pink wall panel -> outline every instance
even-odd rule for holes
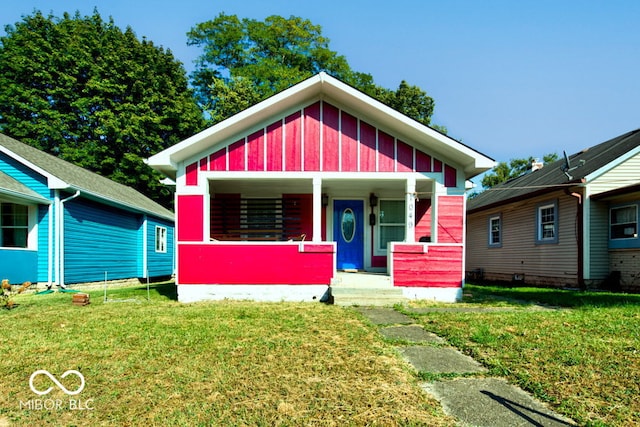
[[[358,123],[357,118],[342,111],[341,120],[341,129],[342,133],[341,150],[341,171],[354,172],[358,170]]]
[[[422,253],[422,248],[418,245],[414,251],[409,250],[393,253],[393,270],[392,274],[394,286],[419,287],[431,287],[442,288],[449,287],[458,288],[462,286],[462,258],[463,254],[462,246],[429,246],[427,253]]]
[[[377,133],[376,128],[364,122],[361,122],[360,129],[360,171],[365,172],[376,172],[376,161]]]
[[[255,132],[247,137],[247,171],[265,171],[265,159],[264,130],[262,129],[256,132]]]
[[[199,163],[200,165],[200,170],[203,171],[207,171],[209,170],[208,157],[209,156],[202,158]]]
[[[430,156],[422,152],[423,151],[416,150],[416,172],[432,172],[431,158]]]
[[[227,167],[226,161],[227,159],[226,147],[221,149],[214,153],[210,157],[210,171],[225,171]]]
[[[457,176],[456,169],[446,164],[444,166],[444,183],[445,187],[455,187],[457,184]]]
[[[313,228],[313,194],[282,194],[283,199],[298,199],[300,202],[299,210],[301,233],[306,234],[306,241],[312,240]],[[284,221],[286,229],[287,223],[286,218]]]
[[[378,171],[383,172],[393,172],[395,165],[395,139],[391,136],[381,131],[378,131]]]
[[[245,171],[245,140],[244,138],[237,141],[229,146],[229,171]]]
[[[300,252],[298,244],[269,245],[265,244],[248,245],[244,244],[215,244],[211,245],[178,245],[178,284],[287,284],[294,285],[317,284],[330,284],[333,274],[333,244],[324,245],[314,244],[306,251]]]
[[[323,113],[322,118],[323,123],[322,128],[322,171],[339,171],[339,155],[340,149],[339,145],[340,119],[340,111],[335,107],[325,102],[322,106]]]
[[[198,184],[198,163],[196,162],[186,166],[185,175],[186,173],[185,180],[185,185],[190,186],[197,186]]]
[[[282,121],[280,120],[267,127],[267,143],[266,145],[267,149],[266,153],[267,159],[267,171],[283,171],[283,128]]]
[[[413,152],[413,148],[407,144],[399,140],[397,142],[397,172],[410,172],[414,170]]]
[[[420,199],[416,204],[416,213],[415,236],[415,240],[419,241],[421,237],[431,237],[431,215],[432,211],[431,206],[432,204],[430,199]]]
[[[297,112],[285,118],[285,170],[290,171],[302,171],[302,152],[301,141],[302,137],[301,132],[301,112]]]
[[[318,102],[304,109],[304,171],[320,171],[320,103]]]
[[[177,195],[177,227],[178,241],[203,241],[203,207],[203,196],[199,195]]]
[[[463,224],[465,212],[464,211],[464,196],[438,196],[438,243],[463,243]]]
[[[433,172],[442,172],[443,168],[443,164],[442,161],[439,160],[434,158],[433,161]]]

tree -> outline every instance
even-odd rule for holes
[[[375,84],[371,75],[352,70],[345,57],[329,49],[329,40],[321,35],[321,26],[313,24],[308,20],[293,16],[287,19],[280,16],[270,16],[262,22],[250,19],[240,19],[235,15],[221,13],[215,19],[198,24],[188,32],[188,44],[201,47],[204,51],[197,61],[197,68],[191,75],[198,102],[209,115],[214,124],[270,96],[322,71],[326,72],[339,79],[424,124],[429,125],[435,102],[424,91],[403,81],[395,92]]]
[[[82,17],[77,13],[73,17],[65,13],[61,19],[35,12],[13,26],[6,26],[6,36],[0,39],[0,131],[38,148],[136,189],[167,206],[172,199],[170,190],[159,183],[160,175],[144,164],[144,159],[202,129],[204,125],[202,114],[189,89],[186,73],[181,63],[175,60],[172,54],[144,39],[138,40],[131,28],[121,31],[111,19],[106,23],[95,9],[93,15]]]
[[[531,167],[532,163],[536,160],[533,156],[526,159],[512,159],[508,162],[500,162],[488,173],[483,176],[481,183],[484,189],[490,188],[526,173]],[[550,163],[556,161],[558,157],[557,153],[550,153],[543,156],[543,163]]]

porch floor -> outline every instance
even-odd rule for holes
[[[403,303],[407,301],[401,289],[394,288],[391,283],[391,278],[385,273],[359,272],[346,272],[338,271],[332,282],[331,289],[331,294],[333,298],[334,304],[344,306],[392,306],[398,303]]]

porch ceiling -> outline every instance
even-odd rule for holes
[[[226,179],[217,181],[212,179],[209,183],[210,194],[223,193],[240,194],[251,197],[279,197],[282,193],[299,194],[308,194],[313,192],[312,179]],[[322,192],[334,197],[343,197],[366,196],[370,193],[375,193],[379,196],[386,196],[403,197],[405,190],[405,180],[398,179],[355,180],[351,179],[322,179]],[[426,194],[433,190],[433,183],[429,181],[419,181],[416,185],[416,192]]]

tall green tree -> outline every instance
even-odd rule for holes
[[[66,13],[60,19],[37,11],[16,24],[5,27],[6,35],[0,39],[0,131],[29,144],[138,190],[165,205],[172,199],[170,189],[159,183],[160,175],[144,164],[142,160],[204,128],[203,116],[188,86],[186,71],[170,52],[145,39],[139,40],[130,27],[123,31],[111,20],[105,22],[95,9],[92,16],[70,15]]]
[[[396,91],[383,88],[375,84],[372,75],[352,70],[345,57],[330,49],[328,39],[322,35],[320,26],[300,17],[269,16],[263,21],[239,18],[235,15],[221,13],[215,19],[198,24],[188,32],[188,44],[202,48],[203,52],[197,61],[197,66],[191,77],[198,101],[214,123],[223,120],[244,109],[319,72],[324,71],[422,123],[429,125],[435,102],[421,89],[402,81]]]
[[[523,158],[511,159],[508,163],[504,161],[498,163],[491,171],[484,175],[481,182],[483,188],[487,189],[522,175],[531,169],[532,163],[536,160],[533,156],[528,158]],[[550,163],[556,161],[558,157],[557,153],[550,153],[543,156],[543,163]]]

